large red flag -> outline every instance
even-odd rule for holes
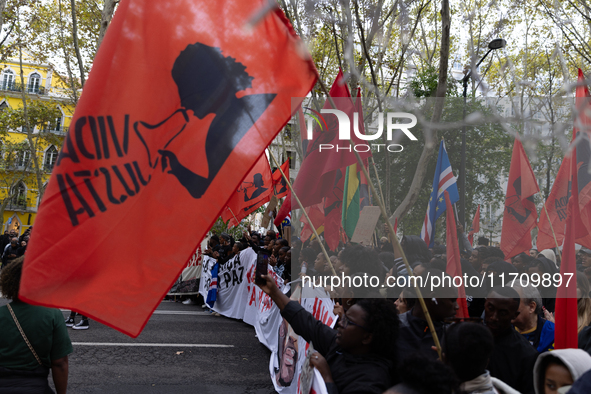
[[[275,195],[278,199],[284,197],[288,194],[289,190],[285,179],[282,175],[280,169],[275,169],[272,175],[273,181],[273,186]],[[291,162],[287,160],[281,165],[281,169],[285,175],[289,178],[289,163]]]
[[[444,192],[446,204],[446,248],[447,262],[446,273],[453,278],[458,277],[463,277],[460,259],[459,243],[458,242],[456,225],[453,208],[450,200],[448,190]],[[465,318],[469,317],[465,289],[463,282],[461,286],[458,287],[458,302],[459,308],[456,314],[456,318]]]
[[[232,195],[225,208],[222,212],[222,220],[229,223],[229,227],[235,226],[249,214],[268,201],[273,192],[273,180],[268,160],[264,152],[250,172],[246,175],[237,189]]]
[[[500,247],[507,259],[531,248],[531,231],[536,225],[537,213],[533,198],[533,195],[539,191],[538,184],[523,147],[520,141],[516,138],[514,144],[509,175],[502,226],[502,231]]]
[[[120,5],[97,55],[48,186],[35,223],[35,233],[29,245],[20,288],[20,298],[29,303],[75,310],[134,337],[138,335],[195,250],[195,239],[202,239],[240,182],[299,105],[293,97],[305,97],[315,83],[317,74],[311,59],[302,57],[302,44],[281,12],[271,13],[250,29],[246,29],[254,13],[268,4],[263,0],[178,0],[171,2],[124,0]]]
[[[314,115],[319,119],[318,123],[323,126],[314,127],[313,139],[308,141],[301,166],[294,184],[294,190],[305,208],[309,206],[319,203],[326,197],[330,196],[338,170],[357,162],[355,155],[351,148],[349,140],[339,140],[339,125],[336,114],[322,114],[315,111]],[[344,112],[348,116],[350,123],[350,135],[355,144],[363,144],[362,140],[357,137],[354,131],[354,107],[349,90],[343,78],[343,74],[340,70],[328,94],[333,98],[337,110]],[[324,105],[323,109],[328,110],[334,109],[328,99]],[[372,153],[360,151],[359,154],[362,159],[369,157]]]
[[[468,235],[468,239],[470,243],[470,245],[473,245],[473,236],[474,234],[479,232],[480,230],[480,206],[479,204],[470,230]]]
[[[576,217],[579,216],[578,185],[578,180],[576,164],[571,160],[571,170],[573,174],[571,185],[571,194],[568,203],[568,209],[566,223],[566,229],[562,254],[562,260],[560,272],[561,280],[560,285],[557,290],[555,310],[555,349],[578,348],[578,328],[577,289],[575,245]],[[572,157],[576,157],[576,148],[571,154]]]
[[[576,154],[578,166],[579,200],[580,214],[575,217],[575,242],[586,247],[591,248],[591,192],[591,178],[588,173],[588,164],[591,159],[591,153],[589,146],[590,127],[591,123],[587,113],[591,110],[589,94],[582,71],[579,68],[578,82],[576,93],[576,106],[577,118],[573,132],[573,142],[578,136]],[[537,241],[538,250],[553,248],[563,243],[567,213],[568,200],[571,192],[570,187],[572,173],[571,168],[571,155],[563,159],[549,196],[545,203],[545,209],[540,213],[539,230]]]

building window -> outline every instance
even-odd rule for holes
[[[1,86],[2,90],[14,90],[14,87],[15,75],[13,71],[9,69],[5,69],[2,74]]]
[[[11,200],[12,205],[13,207],[26,208],[26,187],[24,183],[23,182],[19,182],[13,189],[13,196]]]
[[[54,131],[61,131],[62,129],[62,117],[58,117],[47,125],[47,129],[45,130]]]
[[[40,90],[41,78],[40,74],[36,73],[34,73],[29,77],[29,81],[28,92],[31,93],[36,93],[38,94]]]
[[[291,151],[287,151],[287,158],[289,161],[289,169],[295,169],[295,152]]]
[[[3,101],[0,105],[0,111],[3,111],[8,108],[8,106],[6,102],[7,101]]]
[[[16,165],[21,169],[26,169],[28,166],[30,158],[30,153],[28,144],[24,143],[22,148],[17,154]]]
[[[44,168],[50,172],[53,168],[58,156],[58,151],[55,146],[52,145],[47,149],[45,153],[44,164]]]

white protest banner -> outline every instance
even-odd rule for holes
[[[254,326],[257,335],[262,344],[272,351],[276,345],[277,328],[282,320],[278,309],[269,296],[266,294],[254,283],[256,270],[256,264],[253,264],[249,269],[246,276],[247,290],[247,303],[245,308],[243,321]],[[268,273],[274,280],[279,288],[286,292],[289,288],[284,286],[283,279],[274,272],[271,266],[268,266]]]
[[[247,287],[245,279],[248,268],[256,264],[257,255],[251,248],[247,248],[219,267],[218,276],[217,299],[212,309],[217,312],[227,317],[239,319],[243,319],[247,300]]]
[[[211,271],[216,263],[216,260],[209,256],[204,256],[203,258],[201,275],[199,287],[199,292],[202,296],[204,300],[207,298],[207,294],[211,281]]]
[[[282,318],[281,323],[278,328],[277,340],[277,344],[271,356],[270,363],[270,372],[272,381],[277,392],[282,393],[286,393],[301,394],[300,381],[299,377],[310,346],[302,337],[296,334],[288,323]],[[334,304],[327,292],[322,288],[314,288],[306,286],[302,289],[300,303],[305,310],[309,312],[318,320],[331,327],[333,327],[336,321],[336,315],[333,314]],[[311,295],[321,296],[318,298],[303,298]]]

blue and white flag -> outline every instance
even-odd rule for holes
[[[459,200],[459,196],[456,179],[453,174],[443,139],[440,145],[437,164],[430,198],[426,214],[421,232],[421,237],[429,247],[434,247],[435,229],[435,222],[446,210],[446,203],[444,197],[444,193],[447,189],[452,205]]]
[[[217,299],[218,275],[219,267],[219,263],[216,263],[211,271],[211,280],[208,291],[206,300],[206,304],[211,308],[213,308],[214,304]]]

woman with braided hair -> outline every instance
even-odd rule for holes
[[[18,293],[24,256],[16,259],[4,268],[0,276],[0,287],[5,297],[13,301],[7,305],[0,307],[0,326],[2,330],[0,337],[0,394],[6,393],[17,394],[43,394],[54,393],[48,383],[48,375],[50,368],[57,393],[66,394],[68,375],[68,354],[73,352],[72,346],[62,314],[59,310],[30,305],[20,301],[18,297]]]

